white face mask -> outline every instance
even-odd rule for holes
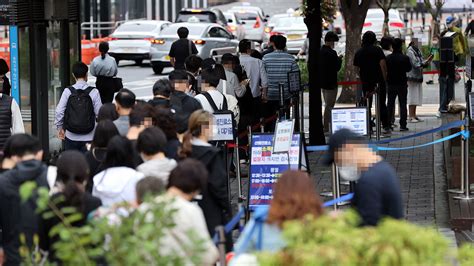
[[[340,177],[348,181],[356,181],[360,178],[360,174],[358,171],[357,167],[354,165],[346,165],[342,166],[339,166],[337,167],[339,172]]]

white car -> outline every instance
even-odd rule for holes
[[[287,51],[292,54],[297,54],[300,50],[303,45],[305,40],[307,36],[308,30],[306,25],[304,22],[304,18],[300,16],[290,16],[288,17],[284,17],[280,18],[274,26],[270,35],[281,35],[287,37]]]
[[[245,29],[243,25],[241,23],[236,17],[234,13],[229,12],[225,12],[223,13],[227,21],[227,27],[228,31],[234,35],[238,40],[241,40],[245,38]]]
[[[134,60],[138,65],[142,64],[143,60],[147,60],[151,58],[151,52],[152,42],[159,37],[161,31],[172,23],[168,21],[151,21],[140,20],[136,21],[130,21],[122,24],[111,34],[109,44],[110,47],[109,54],[116,59],[117,63],[121,60]]]
[[[382,9],[369,9],[365,20],[363,26],[363,33],[369,31],[373,31],[376,35],[381,36],[383,27],[384,19],[384,15]],[[400,15],[399,11],[394,9],[389,9],[389,30],[392,35],[397,35],[398,31],[402,32],[405,26],[405,25]]]
[[[258,12],[260,16],[264,18],[268,18],[267,14],[266,16],[262,8],[248,5],[248,3],[243,3],[243,5],[239,6],[234,6],[227,12],[233,12],[231,13],[240,12],[251,11]]]
[[[232,9],[228,12],[233,12],[236,18],[243,26],[245,30],[245,38],[252,41],[263,42],[264,40],[266,23],[266,19],[261,16],[260,12],[252,10],[236,10]]]

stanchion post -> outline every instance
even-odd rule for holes
[[[339,185],[339,180],[337,172],[337,167],[335,163],[333,163],[332,166],[332,191],[333,189],[332,195],[334,200],[336,200],[339,196],[338,197]],[[335,211],[336,210],[338,209],[338,204],[336,203],[334,203],[333,207]]]
[[[462,155],[461,162],[461,166],[460,185],[460,189],[449,189],[448,191],[449,193],[458,194],[464,194],[464,189],[465,191],[464,184],[464,180],[465,172],[464,174],[465,169],[464,165],[465,163],[464,156],[465,154],[464,149],[465,151],[465,146],[463,140],[460,141],[462,141],[461,146],[461,157]],[[461,116],[461,120],[465,119],[464,113],[462,111]]]
[[[217,226],[216,229],[215,229],[218,235],[218,243],[219,257],[219,261],[220,265],[226,265],[226,257],[225,246],[226,240],[225,235],[224,226],[220,225],[222,226]]]
[[[239,139],[237,136],[235,143],[236,144],[234,149],[236,164],[235,162],[236,168],[236,177],[238,184],[238,202],[241,203],[244,199],[244,197],[242,193],[241,174],[240,164],[239,145]]]
[[[300,99],[299,103],[300,111],[300,131],[303,135],[304,137],[304,89],[300,91]]]
[[[380,141],[381,135],[380,110],[379,94],[378,90],[375,94],[375,102],[376,112],[375,116],[376,120],[376,140],[379,141]]]
[[[464,195],[458,196],[453,198],[460,200],[470,200],[474,199],[474,198],[470,196],[470,190],[469,169],[469,138],[464,136],[462,138],[462,144],[464,147],[462,157],[462,161],[464,162],[463,167],[463,174],[464,174],[462,182],[464,183]],[[469,117],[466,117],[466,130],[469,130]]]

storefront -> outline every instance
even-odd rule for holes
[[[60,142],[56,135],[56,130],[54,126],[54,112],[63,88],[73,83],[73,78],[71,74],[71,65],[75,62],[80,60],[80,0],[0,0],[0,19],[2,23],[0,31],[0,47],[8,42],[8,51],[0,55],[1,57],[10,59],[10,78],[12,85],[12,95],[19,102],[25,124],[26,131],[39,137],[47,155],[60,147]]]

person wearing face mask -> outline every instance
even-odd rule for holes
[[[25,132],[22,118],[19,106],[15,99],[10,96],[9,97],[9,93],[4,93],[5,88],[4,83],[4,74],[0,74],[0,152],[3,151],[4,145],[6,141],[11,135]]]
[[[362,219],[362,225],[367,226],[375,226],[383,217],[390,217],[396,219],[403,219],[403,214],[402,199],[399,181],[395,169],[372,149],[364,138],[348,129],[341,129],[333,134],[329,140],[329,151],[324,161],[328,165],[335,163],[341,177],[346,180],[355,182],[354,197],[352,201],[353,205]]]

